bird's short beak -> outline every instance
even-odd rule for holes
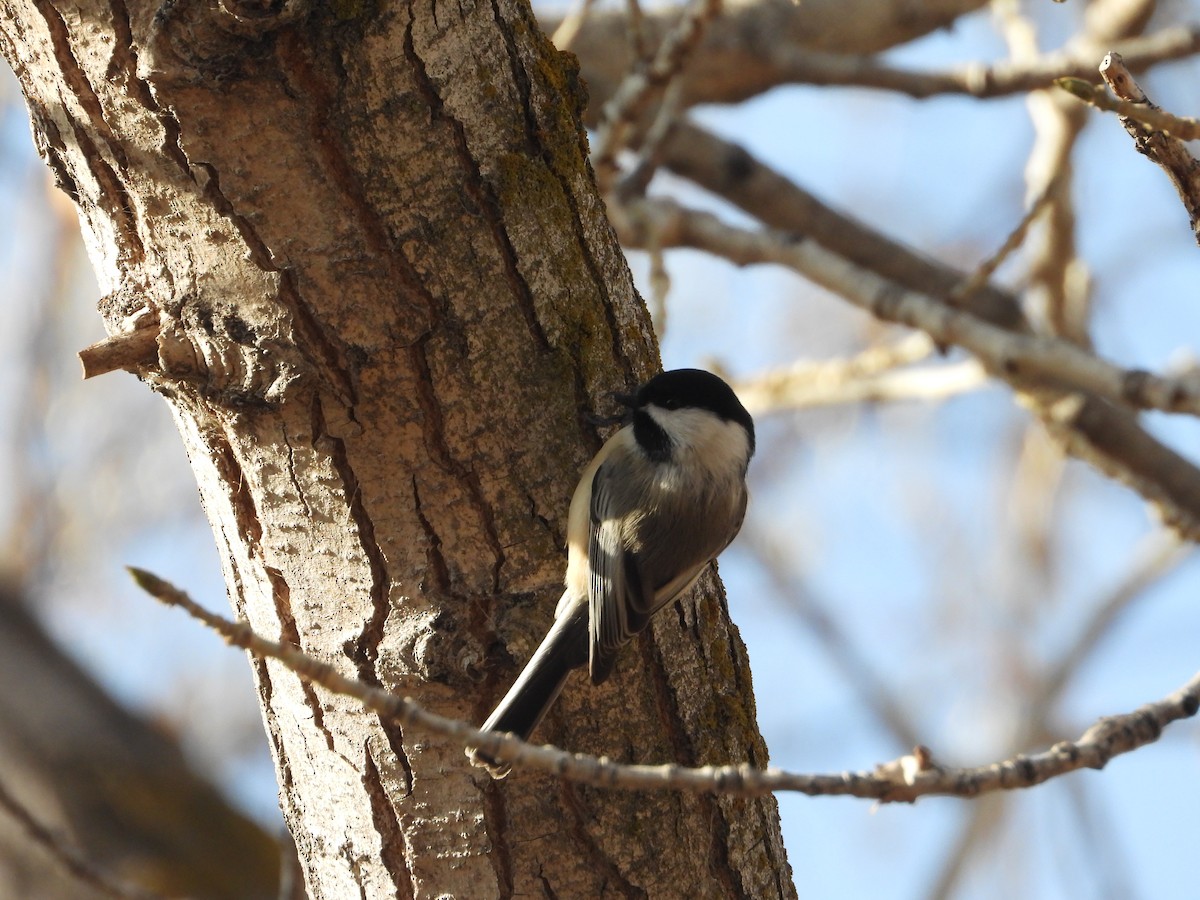
[[[626,411],[610,416],[603,416],[593,413],[586,416],[587,420],[596,427],[609,427],[628,423],[631,417],[631,410],[635,404],[636,398],[635,394],[617,393],[611,393],[609,398],[624,407]]]

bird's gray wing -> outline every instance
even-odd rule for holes
[[[687,591],[708,565],[731,541],[740,528],[747,501],[744,489],[733,497],[716,491],[713,499],[698,503],[672,495],[657,496],[635,517],[623,506],[627,503],[613,479],[611,466],[601,465],[592,482],[589,536],[589,669],[593,683],[601,683],[611,671],[618,650],[635,635],[642,631],[655,613]]]
[[[646,621],[661,609],[688,591],[712,560],[722,552],[738,533],[746,510],[747,496],[743,488],[735,492],[717,491],[687,499],[681,503],[674,497],[663,498],[653,506],[654,512],[639,523],[643,532],[656,535],[655,541],[645,540],[636,535],[625,540],[636,555],[644,586],[640,598],[631,595],[635,613],[640,613]]]
[[[593,683],[600,683],[610,675],[618,651],[630,638],[644,627],[644,617],[637,611],[645,608],[643,580],[635,557],[627,548],[621,526],[627,511],[619,507],[620,499],[615,491],[610,468],[602,465],[592,481],[588,557],[589,569],[589,670]]]

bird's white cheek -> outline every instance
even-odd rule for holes
[[[691,470],[692,466],[721,478],[731,472],[741,474],[749,457],[749,441],[744,428],[736,423],[722,420],[709,412],[698,409],[665,410],[650,405],[646,411],[668,435],[672,443],[674,461]]]

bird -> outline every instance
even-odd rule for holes
[[[613,395],[625,408],[621,428],[606,441],[584,471],[572,496],[568,519],[568,557],[564,591],[556,607],[554,623],[514,683],[481,727],[482,732],[507,732],[527,741],[558,697],[571,671],[586,666],[593,685],[609,678],[621,648],[647,627],[654,614],[686,592],[740,531],[747,505],[746,471],[756,446],[753,420],[730,386],[716,374],[686,367],[655,374],[630,394]],[[467,747],[468,758],[497,779],[505,777],[511,768],[474,747]]]

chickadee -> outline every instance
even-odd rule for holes
[[[508,732],[527,740],[560,693],[570,670],[587,664],[593,685],[601,683],[611,674],[619,649],[646,627],[652,616],[690,588],[710,561],[716,558],[740,531],[747,503],[745,474],[756,445],[752,418],[726,383],[710,372],[681,368],[656,375],[630,395],[616,397],[628,409],[623,426],[602,447],[582,475],[571,501],[568,524],[568,561],[565,584],[552,627],[509,691],[483,725],[483,731]],[[466,755],[500,779],[510,768],[469,747]]]

